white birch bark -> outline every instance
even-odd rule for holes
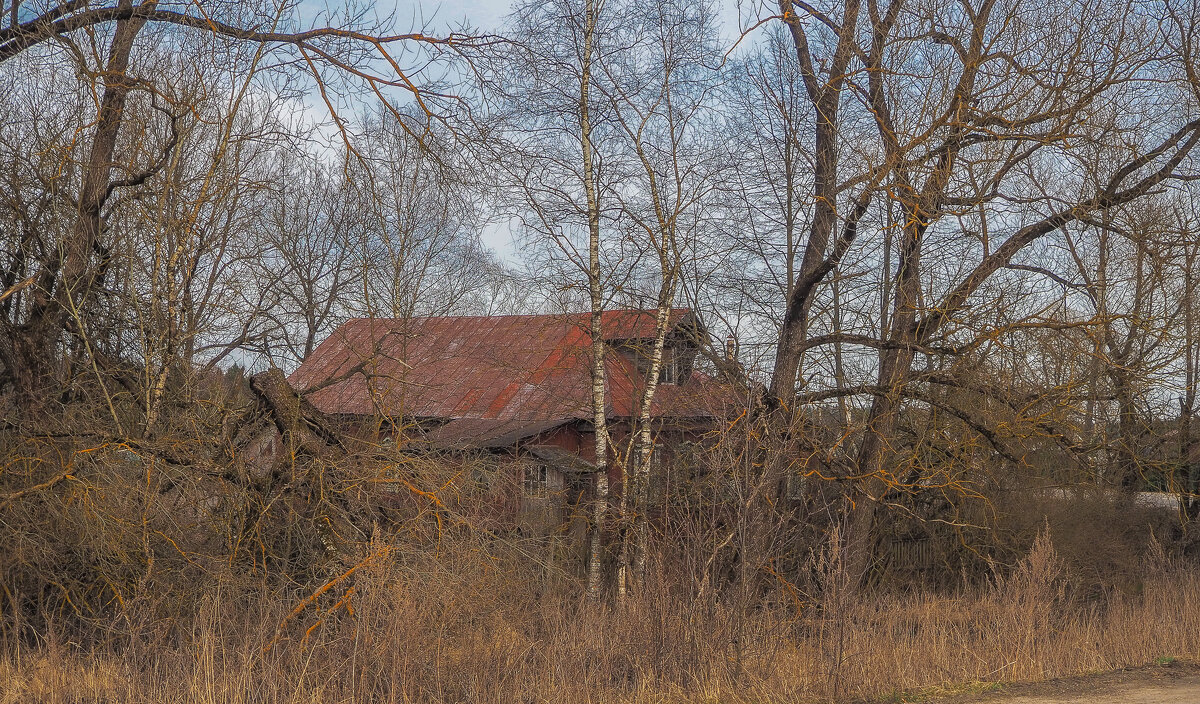
[[[592,131],[590,108],[591,73],[599,4],[597,0],[585,0],[585,12],[579,107],[579,120],[588,226],[588,277],[591,319],[591,396],[595,437],[594,445],[596,474],[592,522],[588,561],[587,596],[594,601],[600,600],[603,577],[602,557],[604,528],[609,498],[607,448],[607,423],[604,356],[605,348],[602,325],[603,295],[599,255],[600,237],[600,207],[591,135]]]

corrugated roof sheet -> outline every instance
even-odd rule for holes
[[[527,448],[532,455],[548,463],[561,471],[576,473],[591,473],[597,470],[596,465],[583,459],[574,453],[554,445],[532,445]]]
[[[590,314],[471,317],[431,317],[404,319],[352,319],[333,332],[288,379],[300,390],[342,376],[346,377],[311,394],[310,401],[326,413],[371,415],[376,413],[421,418],[467,419],[517,422],[511,429],[548,421],[590,418]],[[642,383],[632,360],[611,347],[606,360],[609,417],[629,415]],[[653,408],[655,415],[712,415],[694,396],[706,385],[704,375],[696,374],[685,385],[660,385]],[[654,311],[606,311],[601,322],[606,340],[626,340],[654,336]],[[695,320],[687,309],[675,309],[670,317],[673,328]],[[462,438],[485,430],[461,425]],[[450,429],[441,429],[448,441]]]
[[[561,420],[551,420],[537,421],[462,418],[453,420],[428,432],[421,438],[422,442],[435,449],[465,449],[469,448],[484,449],[509,447],[524,439],[535,436],[560,426],[567,421]]]

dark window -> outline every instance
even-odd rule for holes
[[[679,369],[678,360],[673,350],[669,349],[664,349],[659,372],[659,377],[658,382],[662,384],[679,384]]]
[[[654,503],[661,502],[664,498],[666,482],[666,466],[664,462],[664,453],[662,448],[656,445],[652,450],[650,458],[648,477],[648,489],[649,499]]]
[[[539,498],[546,497],[548,493],[547,468],[545,464],[526,464],[524,468],[524,479],[523,486],[525,495],[529,497]]]

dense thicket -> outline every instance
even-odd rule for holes
[[[1171,560],[1196,558],[1200,452],[1192,427],[1200,362],[1200,201],[1195,190],[1200,123],[1200,6],[1194,1],[838,0],[745,7],[736,33],[710,3],[567,0],[519,3],[498,35],[401,32],[366,8],[348,7],[309,17],[303,4],[115,2],[5,2],[0,11],[0,453],[0,634],[12,644],[56,629],[127,644],[143,633],[172,638],[212,589],[283,596],[294,606],[278,633],[350,616],[356,573],[385,556],[397,570],[437,557],[443,541],[522,564],[535,591],[613,601],[683,594],[698,609],[776,609],[780,617],[864,588],[1001,584],[1040,531],[1051,535],[1079,600],[1139,588],[1140,556],[1152,544]],[[479,530],[477,497],[454,464],[338,435],[272,372],[291,369],[346,318],[600,310],[616,306],[658,311],[649,385],[624,447],[597,433],[598,456],[624,458],[628,490],[593,503],[589,565],[562,566],[548,545]],[[704,368],[738,384],[743,405],[685,460],[689,479],[651,523],[651,405],[671,307],[693,306],[714,333]],[[274,461],[261,444],[272,427],[286,448]],[[604,384],[595,384],[596,427],[604,429]],[[499,255],[485,244],[512,235],[512,250]],[[912,551],[922,553],[920,571],[896,562]]]

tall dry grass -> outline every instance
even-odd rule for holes
[[[690,600],[663,576],[622,607],[601,609],[577,600],[567,578],[510,555],[464,544],[418,560],[386,552],[365,563],[355,576],[352,596],[313,602],[293,615],[298,595],[211,590],[196,607],[193,621],[85,653],[51,629],[41,643],[10,654],[0,663],[0,704],[27,702],[331,703],[336,702],[775,702],[844,700],[964,682],[1033,680],[1144,663],[1160,656],[1200,658],[1200,571],[1173,563],[1157,551],[1147,557],[1139,594],[1110,593],[1100,600],[1073,598],[1060,559],[1044,537],[1016,569],[953,597],[922,593],[858,598],[827,583],[825,601],[785,612]],[[836,569],[826,569],[826,580],[836,580]]]

